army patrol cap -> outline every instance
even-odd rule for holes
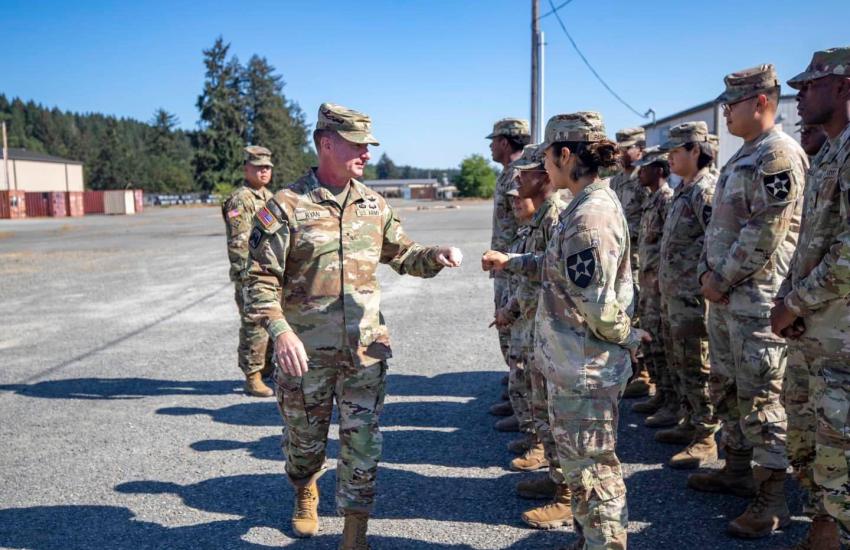
[[[243,148],[245,155],[245,162],[254,166],[261,167],[272,167],[274,166],[271,160],[271,151],[265,147],[254,145]]]
[[[371,133],[371,118],[367,115],[339,105],[330,103],[323,103],[319,108],[318,117],[316,125],[316,130],[330,130],[334,131],[347,141],[358,144],[380,145],[377,140]]]
[[[726,90],[718,97],[716,101],[727,104],[736,103],[770,91],[780,86],[775,67],[771,64],[764,64],[727,75],[724,79]]]
[[[544,151],[554,143],[559,142],[595,142],[607,139],[605,128],[601,115],[597,112],[588,111],[556,115],[550,118],[545,128],[544,141],[540,147]]]
[[[850,78],[850,47],[844,47],[842,48],[835,48],[822,51],[816,51],[809,65],[806,70],[789,80],[788,85],[795,89],[801,89],[805,82],[822,78],[827,76],[834,75],[846,77]]]
[[[499,136],[515,137],[520,136],[530,137],[530,128],[527,120],[514,118],[506,118],[498,121],[494,124],[492,132],[486,136],[486,139],[492,139]]]
[[[645,144],[646,138],[644,128],[626,128],[616,132],[616,141],[619,147],[626,148],[633,146]]]
[[[648,166],[657,162],[667,162],[668,158],[667,151],[660,148],[660,146],[654,146],[645,150],[641,159],[635,163],[635,167],[639,168],[644,166]]]
[[[660,146],[663,150],[668,152],[678,147],[681,147],[688,143],[703,142],[709,142],[709,136],[707,124],[702,121],[687,122],[671,127],[669,131],[667,140]]]
[[[522,156],[513,163],[513,167],[518,170],[538,170],[542,169],[543,164],[545,157],[545,149],[539,144],[529,144],[524,147],[522,154]]]

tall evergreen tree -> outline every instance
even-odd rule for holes
[[[386,153],[383,153],[376,164],[377,179],[395,179],[400,177],[400,173],[395,164],[388,156]]]

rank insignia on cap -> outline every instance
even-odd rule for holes
[[[228,218],[232,218],[236,217],[240,215],[240,213],[238,209],[233,209],[227,212],[227,216]]]
[[[266,206],[264,206],[258,211],[257,215],[257,219],[262,223],[265,228],[269,228],[275,221],[273,216]]]
[[[790,190],[790,172],[785,171],[777,174],[767,175],[763,179],[765,187],[770,196],[778,200],[784,200],[788,197]]]
[[[259,245],[261,241],[262,237],[262,233],[258,227],[254,227],[250,235],[249,240],[249,245],[252,249],[256,249]]]
[[[595,273],[595,258],[593,248],[589,248],[568,257],[566,261],[568,276],[572,282],[581,288],[586,288],[590,283]]]
[[[705,207],[704,205],[702,212],[702,216],[703,224],[707,226],[709,224],[712,212],[712,206],[706,205]]]

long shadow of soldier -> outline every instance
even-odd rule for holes
[[[168,395],[228,395],[241,390],[241,383],[233,380],[207,381],[186,381],[133,378],[75,378],[77,379],[49,380],[31,384],[10,384],[0,385],[0,391],[12,392],[22,396],[47,399],[112,400],[139,399],[146,397]]]

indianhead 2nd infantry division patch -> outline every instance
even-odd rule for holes
[[[586,288],[590,283],[595,272],[595,257],[593,252],[594,248],[589,248],[568,257],[566,261],[568,276],[572,282],[581,288]]]
[[[764,184],[767,191],[770,196],[778,200],[785,200],[789,195],[791,183],[790,178],[790,172],[786,171],[781,173],[764,176]]]
[[[262,233],[260,229],[254,226],[250,235],[249,240],[249,245],[252,249],[256,249],[260,243],[262,237]]]

